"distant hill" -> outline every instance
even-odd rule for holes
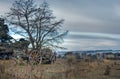
[[[88,50],[84,51],[58,51],[58,54],[62,55],[66,53],[67,52],[80,53],[111,53],[109,52],[116,53],[120,53],[120,50]]]

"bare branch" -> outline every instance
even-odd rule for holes
[[[29,40],[31,44],[33,49],[40,49],[41,51],[42,47],[47,46],[58,47],[60,46],[54,45],[58,43],[62,43],[61,41],[63,38],[67,33],[67,31],[66,31],[62,33],[61,32],[62,25],[64,20],[62,20],[56,21],[56,18],[57,17],[53,16],[52,10],[49,9],[49,6],[47,2],[44,2],[41,6],[37,7],[37,6],[34,2],[33,0],[19,0],[15,1],[13,5],[8,14],[8,19],[11,24],[17,27],[15,28],[17,29],[12,31],[16,32],[15,33],[25,37],[25,38],[29,39]],[[18,29],[19,27],[19,30],[17,30]]]

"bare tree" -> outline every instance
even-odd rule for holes
[[[9,13],[8,14],[8,18],[7,18],[9,22],[13,25],[12,28],[12,29],[15,33],[25,37],[27,39],[28,39],[33,49],[39,50],[41,56],[42,56],[41,54],[41,50],[47,47],[48,48],[64,48],[57,45],[63,42],[63,38],[67,33],[69,31],[62,31],[62,25],[64,20],[61,20],[57,21],[55,16],[53,16],[52,10],[49,9],[49,6],[47,2],[43,2],[40,6],[37,6],[33,0],[19,0],[14,2],[12,7],[11,8]]]
[[[47,2],[43,2],[38,8],[37,4],[36,6],[33,0],[18,0],[20,1],[15,1],[13,4],[12,9],[11,7],[9,14],[8,12],[9,17],[8,18],[10,23],[14,25],[13,30],[16,34],[19,34],[23,36],[29,40],[31,44],[33,49],[41,50],[42,48],[47,46],[48,47],[59,47],[58,44],[58,43],[62,43],[63,37],[64,36],[66,35],[68,31],[64,31],[64,33],[61,29],[63,21],[63,20],[56,21],[55,18],[57,17],[54,17],[52,12],[49,8],[49,4],[48,6]]]

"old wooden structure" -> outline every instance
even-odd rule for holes
[[[44,51],[41,52],[37,50],[26,50],[25,53],[28,58],[29,58],[29,62],[31,63],[35,63],[35,64],[39,63],[50,64],[55,62],[56,58],[56,53]],[[42,60],[42,61],[41,62],[41,60]]]

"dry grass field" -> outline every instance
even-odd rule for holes
[[[80,61],[79,62],[75,60],[68,60],[58,59],[54,64],[36,65],[31,66],[26,64],[21,64],[23,65],[17,64],[16,63],[16,62],[12,60],[0,60],[0,79],[120,79],[120,60],[110,60],[94,61],[90,62]]]

